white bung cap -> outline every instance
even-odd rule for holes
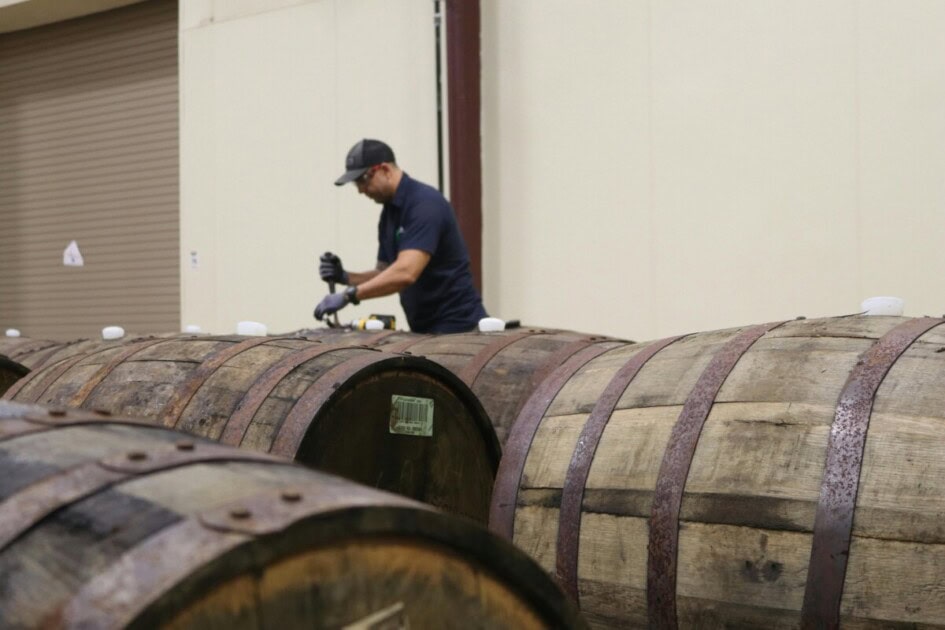
[[[241,321],[237,323],[237,334],[249,336],[265,336],[267,333],[267,327],[262,323],[250,321]]]
[[[379,320],[367,320],[365,323],[365,330],[382,330],[384,327],[384,323]]]
[[[902,316],[904,311],[904,300],[897,297],[885,296],[869,297],[861,303],[861,310],[866,315]]]
[[[120,339],[125,336],[125,331],[122,327],[118,326],[108,326],[102,329],[102,338],[105,340],[113,340]]]
[[[490,332],[503,331],[505,328],[505,322],[500,319],[492,317],[487,317],[479,320],[479,330],[482,332]]]
[[[20,337],[21,335],[20,331],[19,330],[14,328],[11,328],[6,330],[5,335],[8,337]]]
[[[190,324],[185,326],[183,332],[192,334],[196,334],[201,332],[201,327],[198,325]]]

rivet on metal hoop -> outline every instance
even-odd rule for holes
[[[230,517],[237,520],[243,520],[251,518],[251,510],[244,508],[234,508],[229,513]]]
[[[287,490],[282,492],[281,495],[282,500],[288,502],[292,503],[300,501],[302,497],[300,493],[296,491]]]

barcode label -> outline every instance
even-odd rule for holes
[[[433,420],[434,400],[430,399],[397,395],[393,395],[391,402],[390,425],[390,433],[408,435],[430,437],[433,433]]]

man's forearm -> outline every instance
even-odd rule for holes
[[[377,269],[364,272],[348,272],[348,285],[360,285],[369,281],[377,276],[381,273],[381,269]]]
[[[351,284],[357,286],[356,297],[359,300],[367,299],[389,295],[397,293],[417,281],[430,259],[430,254],[424,251],[412,249],[401,251],[395,261],[382,269],[379,263],[379,271],[372,277],[360,283],[352,280]]]
[[[413,283],[414,279],[394,265],[382,271],[375,272],[368,278],[360,282],[355,281],[355,274],[349,274],[351,284],[357,286],[357,299],[362,300],[394,294]]]

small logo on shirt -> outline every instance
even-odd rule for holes
[[[400,240],[404,232],[403,226],[399,227],[395,233],[395,243],[399,243]]]

